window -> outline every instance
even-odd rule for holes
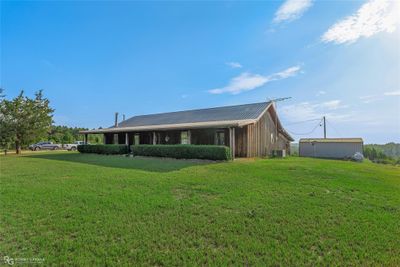
[[[223,131],[219,131],[216,133],[217,145],[225,145],[225,132]]]
[[[181,144],[189,144],[189,138],[188,131],[182,131],[181,134]]]
[[[274,135],[275,134],[271,133],[271,143],[273,144],[275,140],[274,139]]]
[[[134,137],[134,143],[135,145],[139,145],[140,143],[140,135],[139,134],[135,134]]]

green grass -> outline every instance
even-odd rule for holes
[[[0,247],[1,258],[5,255],[16,258],[42,257],[48,265],[155,265],[159,266],[228,265],[275,265],[290,266],[379,265],[400,266],[400,167],[373,164],[299,158],[246,160],[224,163],[201,163],[193,161],[124,158],[119,156],[85,155],[72,152],[30,153],[23,156],[1,156],[0,202],[1,206]]]

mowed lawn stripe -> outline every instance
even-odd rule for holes
[[[41,257],[49,264],[104,265],[239,265],[395,265],[400,265],[400,168],[375,164],[301,158],[240,160],[224,163],[176,160],[127,158],[119,156],[85,155],[77,153],[51,152],[1,157],[0,201],[1,205],[1,237],[0,244],[2,253],[11,257]]]

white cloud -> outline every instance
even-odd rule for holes
[[[330,110],[334,110],[342,107],[341,105],[341,101],[339,100],[334,100],[330,101],[324,102],[318,105],[321,107],[326,108]]]
[[[283,79],[288,78],[292,76],[295,76],[300,70],[301,69],[300,66],[293,66],[281,72],[275,73],[269,76],[268,77],[270,81]]]
[[[342,105],[340,100],[326,101],[328,102],[317,103],[303,102],[298,104],[283,106],[282,111],[283,115],[290,121],[294,122],[312,119],[321,118],[325,116],[331,120],[336,121],[350,121],[354,118],[354,114],[349,113],[347,109],[345,113],[340,110],[349,107],[346,105]]]
[[[237,94],[243,91],[247,91],[252,90],[265,84],[268,82],[268,78],[258,74],[253,74],[249,73],[245,72],[247,73],[243,73],[236,77],[234,77],[226,87],[209,90],[209,93],[214,94],[220,94],[228,92],[233,94]]]
[[[377,101],[381,99],[381,97],[377,95],[367,95],[359,97],[362,102],[366,104],[372,103]]]
[[[386,92],[383,94],[386,96],[400,96],[400,90],[396,91]]]
[[[312,5],[313,0],[286,0],[280,7],[276,13],[273,22],[278,23],[285,21],[292,21],[301,17]]]
[[[317,113],[314,106],[311,103],[307,102],[302,102],[302,103],[291,105],[287,105],[282,107],[282,111],[283,115],[291,121],[296,121],[312,119],[320,117],[322,117],[321,114]]]
[[[283,71],[272,74],[267,76],[258,74],[254,74],[245,72],[236,77],[231,80],[227,86],[210,90],[208,92],[212,94],[220,94],[225,93],[238,94],[242,92],[247,91],[253,90],[266,84],[273,81],[284,79],[294,76],[300,71],[300,66],[293,66]]]
[[[386,32],[390,33],[394,32],[399,21],[399,5],[398,1],[382,0],[371,0],[361,6],[359,10],[354,14],[339,21],[329,28],[327,32],[325,32],[321,38],[323,42],[333,42],[337,44],[352,43],[363,37],[370,37],[380,32]]]
[[[319,96],[327,94],[326,93],[326,91],[321,90],[317,92],[316,96]]]
[[[242,68],[243,66],[238,62],[228,62],[225,64],[232,68]]]

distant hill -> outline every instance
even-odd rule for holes
[[[376,150],[381,151],[386,155],[392,157],[396,158],[400,157],[400,144],[398,143],[391,142],[383,145],[379,144],[366,144],[365,147],[375,148]]]

